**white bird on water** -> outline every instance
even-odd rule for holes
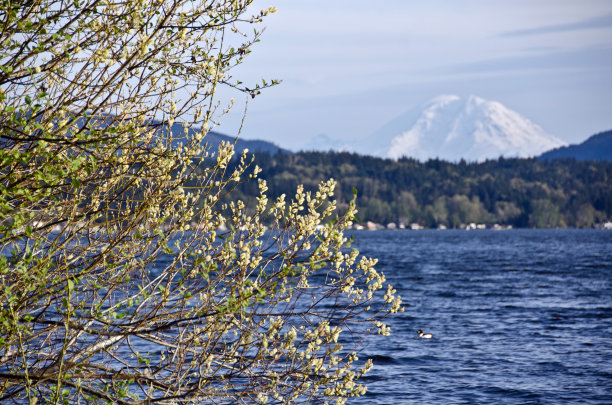
[[[420,338],[423,338],[428,339],[433,338],[433,335],[430,333],[423,333],[423,331],[419,329],[417,332]]]

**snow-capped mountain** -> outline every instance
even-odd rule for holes
[[[392,158],[411,157],[421,160],[436,158],[452,161],[463,159],[470,161],[480,161],[501,157],[532,157],[551,149],[566,145],[563,141],[548,134],[540,127],[517,113],[494,101],[490,101],[474,96],[464,98],[453,95],[444,95],[433,99],[416,109],[412,110],[390,122],[374,134],[378,147],[368,152]]]

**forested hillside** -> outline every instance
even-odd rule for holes
[[[612,130],[596,134],[590,137],[585,141],[577,145],[571,145],[551,150],[543,154],[539,158],[542,160],[546,160],[564,158],[573,158],[577,160],[601,160],[612,161]]]
[[[433,159],[425,163],[410,159],[390,160],[348,153],[324,152],[302,152],[295,154],[257,155],[255,161],[263,170],[259,177],[266,179],[273,198],[283,193],[290,197],[298,184],[304,184],[307,189],[313,189],[320,181],[331,177],[339,181],[336,196],[341,206],[352,199],[354,187],[358,192],[359,222],[373,221],[385,224],[391,222],[408,224],[417,223],[426,227],[446,226],[452,229],[471,222],[510,225],[517,227],[590,227],[612,218],[612,162],[584,162],[566,159],[547,162],[534,159],[502,159],[480,163],[452,163]],[[240,185],[238,191],[246,199],[257,194],[257,183],[251,182]]]

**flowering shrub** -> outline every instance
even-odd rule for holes
[[[223,202],[240,181],[256,181],[258,170],[244,150],[231,170],[234,146],[224,142],[214,152],[203,143],[207,129],[232,106],[215,100],[217,87],[228,86],[252,96],[276,81],[248,87],[230,77],[231,68],[241,62],[261,33],[250,28],[276,9],[272,8],[247,16],[249,1],[94,1],[59,2],[42,0],[24,3],[4,2],[0,12],[4,27],[0,35],[0,247],[0,402],[47,402],[175,403],[189,402],[242,403],[333,401],[366,392],[358,380],[373,364],[359,362],[356,353],[367,333],[389,334],[384,315],[401,310],[401,300],[374,267],[377,261],[360,256],[343,234],[357,212],[353,204],[343,215],[336,214],[333,179],[323,183],[314,192],[299,188],[293,198],[266,199],[266,182],[259,180],[260,193],[254,208],[241,201]]]

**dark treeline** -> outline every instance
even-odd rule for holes
[[[441,225],[451,228],[457,228],[464,224],[475,223],[510,225],[517,227],[590,227],[612,218],[612,163],[576,161],[569,159],[542,161],[535,159],[501,159],[479,163],[451,163],[439,160],[430,160],[424,163],[411,159],[391,160],[340,152],[302,152],[294,154],[280,153],[273,155],[262,153],[256,155],[255,161],[263,170],[259,177],[268,181],[270,199],[285,193],[288,198],[292,196],[298,184],[304,184],[306,189],[314,189],[318,183],[331,177],[339,181],[336,196],[340,207],[352,199],[354,187],[358,192],[359,222],[372,221],[385,224],[391,222],[407,224],[416,223],[426,227],[437,227]],[[256,181],[239,185],[239,197],[247,200],[258,194]]]

